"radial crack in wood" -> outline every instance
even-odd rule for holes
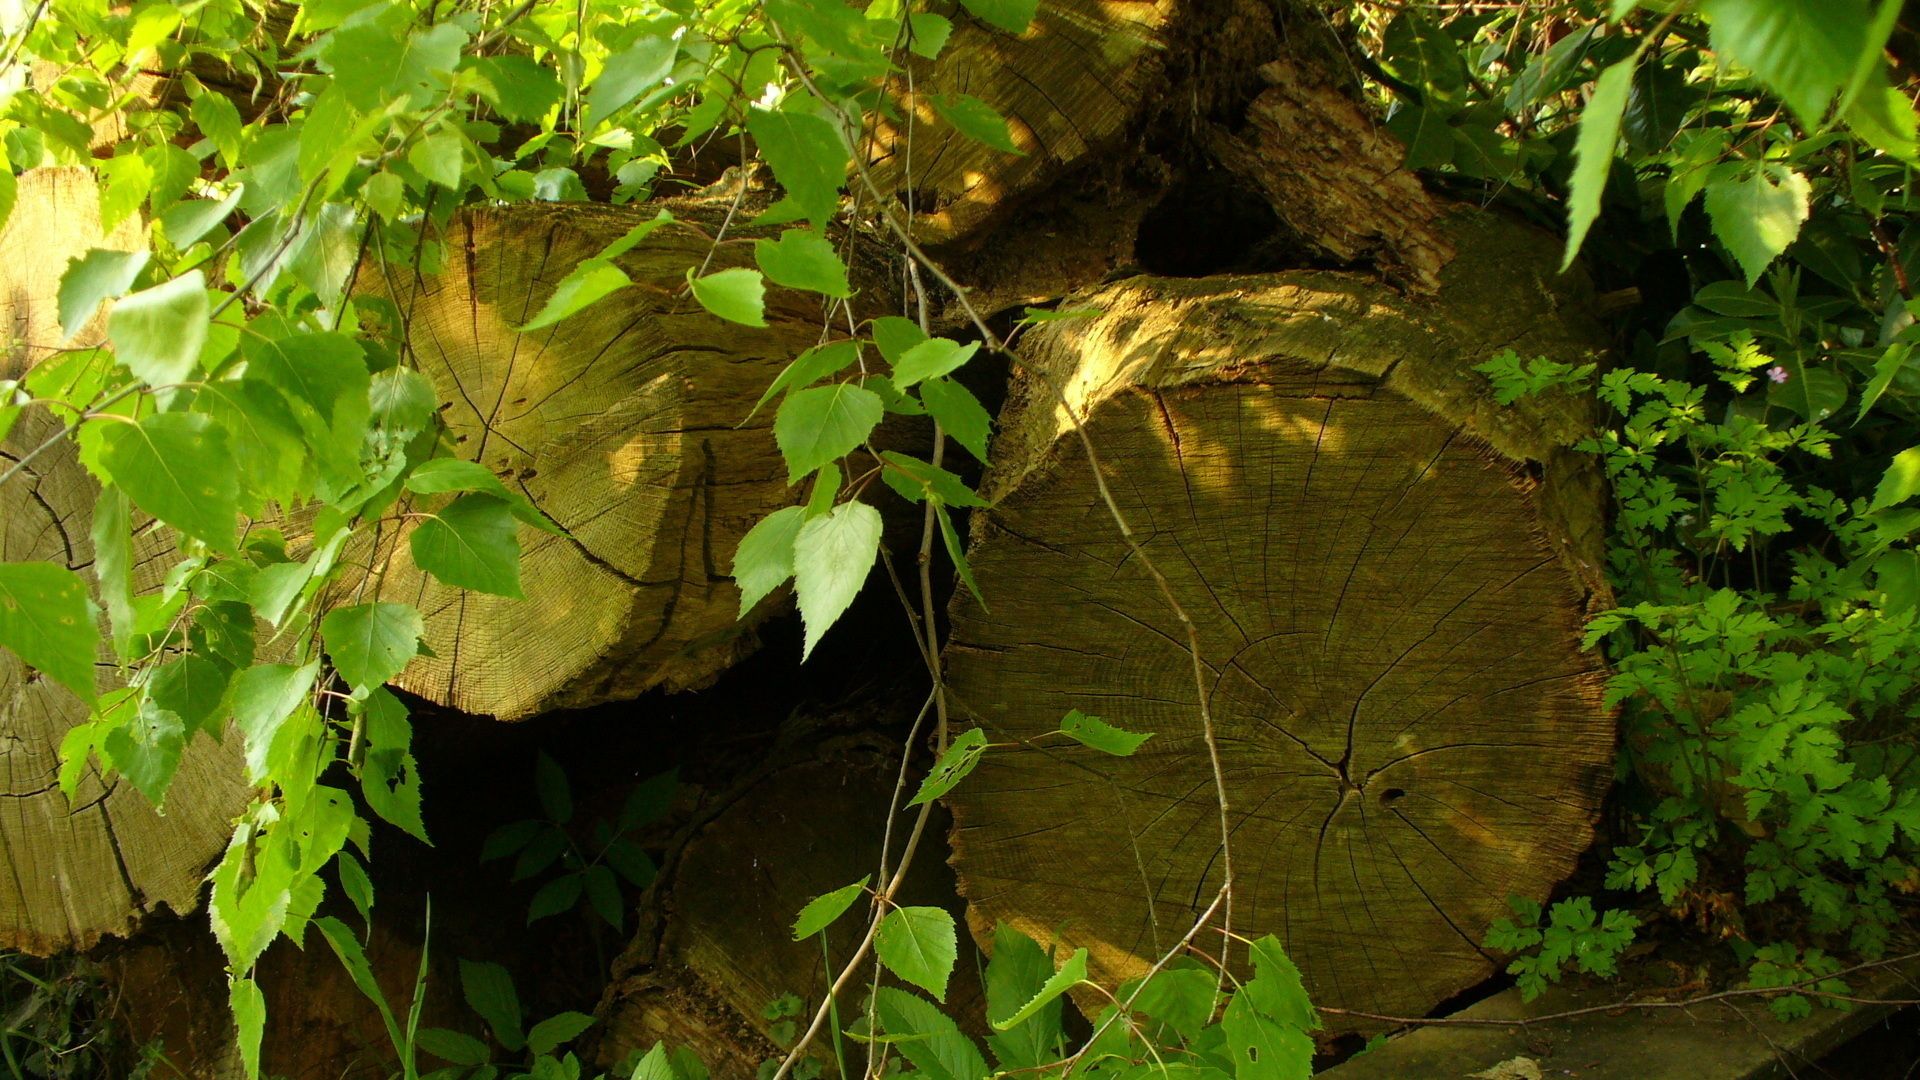
[[[1589,420],[1571,396],[1497,407],[1473,366],[1502,346],[1577,361],[1595,341],[1571,298],[1553,284],[1553,242],[1479,216],[1451,229],[1463,250],[1436,302],[1420,304],[1360,277],[1323,273],[1195,280],[1133,279],[1066,303],[1102,314],[1039,331],[1023,350],[1031,366],[1004,421],[970,560],[989,609],[957,596],[948,659],[955,702],[1002,743],[954,793],[954,861],[978,940],[1003,919],[1040,938],[1090,948],[1097,975],[1110,983],[1139,972],[1209,905],[1222,881],[1220,824],[1185,633],[1110,521],[1076,437],[1045,383],[1057,379],[1100,453],[1114,498],[1194,622],[1231,812],[1236,933],[1279,935],[1322,1004],[1413,1016],[1493,972],[1479,940],[1513,894],[1541,900],[1585,848],[1610,772],[1615,735],[1597,656],[1579,649],[1582,615],[1608,597],[1600,573],[1601,494],[1594,464],[1569,449]],[[1132,758],[1109,757],[1052,734],[1073,708],[1155,736]]]
[[[417,604],[426,615],[426,642],[436,655],[415,660],[397,684],[437,702],[506,720],[636,695],[652,687],[698,688],[752,646],[751,619],[737,621],[739,594],[729,575],[737,542],[763,515],[796,499],[771,433],[772,405],[748,420],[750,406],[788,361],[822,339],[825,311],[817,295],[769,289],[765,328],[748,327],[709,316],[686,292],[684,274],[712,257],[711,272],[742,264],[751,257],[738,243],[715,247],[708,233],[668,224],[616,262],[635,283],[558,324],[521,334],[568,272],[651,214],[571,207],[475,210],[456,217],[446,232],[444,270],[419,277],[397,266],[363,286],[394,301],[407,330],[411,356],[440,392],[443,420],[457,455],[486,465],[559,526],[559,536],[521,525],[523,600],[452,589],[418,572],[406,550],[407,527],[387,532],[373,561],[381,597]],[[700,205],[668,203],[682,217],[701,215]]]
[[[24,666],[11,650],[0,649],[0,947],[38,954],[89,947],[105,935],[125,935],[157,904],[185,913],[198,906],[204,871],[226,846],[229,821],[246,802],[237,742],[196,738],[186,749],[169,792],[164,818],[130,783],[104,779],[89,765],[71,801],[58,789],[59,748],[69,729],[89,719],[88,706],[59,685]],[[130,222],[103,236],[92,175],[77,169],[42,169],[19,176],[17,202],[0,237],[0,299],[9,340],[0,378],[15,378],[63,347],[57,312],[57,290],[68,261],[95,247],[126,250],[139,244],[138,227]],[[81,464],[73,441],[63,439],[41,453],[0,489],[0,562],[49,561],[92,578],[92,512],[100,489]],[[0,448],[0,472],[60,431],[60,420],[38,407],[27,410]],[[135,583],[157,584],[169,560],[157,541],[135,546]],[[101,692],[123,686],[109,647],[103,646],[97,673]],[[89,347],[103,342],[104,318],[95,316],[65,348]]]

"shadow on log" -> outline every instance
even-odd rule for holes
[[[1543,899],[1589,842],[1616,743],[1597,655],[1579,650],[1582,616],[1609,601],[1601,575],[1601,497],[1596,464],[1569,449],[1591,420],[1573,397],[1497,406],[1476,365],[1504,346],[1571,362],[1595,347],[1578,292],[1555,275],[1553,241],[1481,213],[1453,221],[1461,253],[1434,302],[1416,302],[1360,276],[1311,272],[1195,280],[1136,278],[1067,301],[1102,315],[1056,324],[1027,341],[1029,363],[996,443],[987,493],[996,507],[976,520],[971,562],[990,611],[957,596],[948,665],[958,706],[1015,749],[993,752],[954,794],[953,860],[978,941],[1002,919],[1039,938],[1090,948],[1097,976],[1109,984],[1138,973],[1210,904],[1223,881],[1218,814],[1184,630],[1129,555],[1045,380],[1056,380],[1087,424],[1114,498],[1194,621],[1231,809],[1235,858],[1234,931],[1279,935],[1321,1004],[1415,1016],[1494,971],[1478,941],[1512,895]],[[1050,734],[1074,708],[1156,736],[1131,758],[1106,757]]]

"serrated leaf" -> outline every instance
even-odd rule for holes
[[[968,94],[935,95],[929,97],[934,109],[941,118],[966,137],[995,149],[1021,156],[1026,155],[1012,140],[1006,119],[990,105],[978,98]]]
[[[991,1021],[991,1025],[998,1031],[1005,1032],[1022,1023],[1036,1014],[1044,1007],[1087,978],[1088,951],[1084,948],[1075,950],[1059,970],[1053,973],[1035,994],[1010,1017]]]
[[[913,799],[909,800],[908,806],[919,805],[944,796],[974,770],[987,748],[988,742],[984,729],[972,728],[954,739],[927,775]]]
[[[945,16],[930,12],[913,12],[907,17],[910,36],[908,44],[910,51],[919,56],[929,59],[936,58],[944,48],[951,34],[952,24]]]
[[[1876,487],[1870,510],[1875,511],[1894,506],[1920,493],[1920,445],[1897,453]]]
[[[89,704],[96,698],[94,667],[99,647],[99,631],[84,582],[74,572],[48,562],[0,563],[0,644],[14,651],[26,664],[45,673]]]
[[[1865,31],[1871,21],[1867,5],[1859,0],[1769,0],[1765,4],[1736,0],[1703,0],[1701,10],[1708,18],[1712,50],[1750,70],[1791,107],[1811,129],[1820,123],[1832,98],[1852,76],[1856,62],[1868,48]]]
[[[363,923],[371,926],[371,915],[374,905],[374,889],[364,867],[356,857],[348,851],[343,850],[335,855],[335,864],[343,891],[362,918]]]
[[[678,47],[675,41],[663,35],[646,35],[623,51],[608,58],[601,72],[592,82],[587,99],[591,125],[597,126],[614,113],[660,83],[671,73]]]
[[[630,277],[621,269],[609,262],[596,259],[581,262],[562,279],[534,319],[518,329],[524,333],[550,326],[582,310],[593,303],[632,284]]]
[[[222,552],[233,553],[238,500],[238,481],[224,431],[204,414],[157,413],[135,423],[107,422],[101,436],[101,463],[116,484],[130,495],[135,504],[152,516]]]
[[[1889,345],[1875,364],[1874,372],[1862,394],[1859,410],[1854,423],[1859,422],[1877,402],[1894,380],[1906,366],[1912,354],[1911,343],[1897,342]]]
[[[239,672],[231,679],[227,701],[236,726],[245,740],[245,755],[250,777],[257,780],[265,777],[273,744],[287,720],[307,700],[319,671],[318,660],[300,667],[284,664],[255,665]]]
[[[808,349],[787,365],[762,394],[748,414],[748,420],[774,396],[797,387],[806,387],[855,363],[860,357],[860,343],[852,340],[841,340]]]
[[[986,611],[989,607],[981,593],[965,554],[965,550],[953,524],[948,509],[944,504],[936,503],[934,507],[937,522],[945,548],[957,574],[977,603]]]
[[[880,397],[864,387],[843,383],[790,392],[780,406],[774,425],[774,437],[788,465],[789,483],[796,483],[819,467],[837,460],[862,445],[885,414]]]
[[[1226,1047],[1236,1067],[1235,1080],[1308,1080],[1312,1072],[1313,1041],[1304,1032],[1284,1025],[1259,1013],[1244,995],[1236,995],[1225,1011],[1220,1026],[1226,1037]]]
[[[1070,711],[1062,720],[1060,732],[1093,749],[1116,756],[1130,756],[1154,735],[1129,732],[1110,724],[1098,717],[1085,714],[1076,709]]]
[[[820,116],[788,109],[773,110],[751,109],[747,121],[748,130],[776,178],[800,212],[818,228],[824,228],[835,214],[850,160],[846,147],[832,123]]]
[[[145,250],[129,252],[95,248],[70,261],[60,280],[58,292],[58,313],[64,341],[70,341],[98,311],[101,303],[125,295],[149,261],[150,253]]]
[[[159,707],[149,700],[133,711],[133,715],[108,731],[100,744],[100,749],[115,771],[133,785],[155,808],[163,807],[166,792],[179,766],[187,734],[180,716]]]
[[[393,368],[373,374],[368,393],[371,422],[376,426],[402,437],[424,430],[431,421],[439,402],[431,380],[418,371],[410,368]]]
[[[249,978],[234,978],[229,987],[229,1004],[236,1028],[235,1046],[241,1059],[244,1072],[249,1079],[259,1076],[260,1053],[266,1018],[266,1006],[264,995],[255,982]]]
[[[984,1080],[991,1072],[972,1040],[959,1030],[957,1024],[934,1005],[909,992],[893,987],[881,987],[874,996],[875,1015],[895,1047],[918,1071],[917,1075],[927,1080]]]
[[[1705,205],[1717,237],[1726,245],[1752,286],[1770,263],[1794,241],[1809,212],[1810,184],[1798,173],[1775,165],[1734,175],[1718,177],[1705,186]]]
[[[118,299],[108,314],[108,337],[117,360],[150,386],[168,386],[186,381],[196,371],[201,351],[206,341],[211,311],[203,272],[195,269],[156,286]]]
[[[1270,934],[1253,941],[1250,949],[1257,976],[1243,985],[1241,992],[1259,1012],[1291,1028],[1305,1031],[1316,1030],[1321,1024],[1311,1004],[1299,969],[1287,955],[1277,938]]]
[[[753,327],[765,327],[764,308],[765,285],[760,272],[747,268],[734,268],[695,278],[690,267],[687,279],[697,301],[709,312],[726,320]]]
[[[496,963],[463,960],[458,963],[464,1000],[488,1025],[501,1047],[511,1052],[518,1052],[526,1047],[521,1008],[511,976],[505,967]]]
[[[739,617],[743,618],[758,602],[793,576],[795,539],[808,517],[806,508],[796,506],[781,509],[756,523],[741,541],[735,556],[731,572],[740,593]]]
[[[229,673],[213,661],[197,655],[186,655],[165,664],[155,670],[148,684],[148,696],[155,705],[178,716],[184,724],[187,736],[202,730],[217,737],[223,714],[221,710],[229,683]]]
[[[881,923],[875,939],[875,948],[880,961],[900,978],[931,993],[936,1000],[944,1002],[948,983],[957,959],[957,938],[953,918],[946,910],[935,907],[899,907],[888,913]]]
[[[803,662],[826,632],[846,610],[866,580],[877,556],[883,523],[878,512],[864,503],[850,501],[804,523],[795,539],[795,595],[805,626]]]
[[[336,608],[327,614],[321,624],[321,631],[335,668],[352,687],[363,690],[392,681],[418,652],[420,639],[424,631],[424,620],[418,608],[407,604],[379,602]]]
[[[812,899],[800,911],[792,928],[793,941],[802,941],[823,931],[842,916],[847,910],[864,892],[871,875],[865,875],[858,881]]]
[[[564,97],[564,87],[551,69],[527,56],[504,55],[481,58],[473,62],[471,69],[482,84],[482,94],[502,117],[512,121],[537,122]]]
[[[430,843],[421,814],[421,786],[417,762],[410,751],[411,727],[405,705],[383,686],[369,694],[361,712],[365,747],[361,771],[362,792],[370,808],[382,818],[425,843]]]
[[[546,883],[536,892],[529,904],[527,919],[527,924],[568,911],[579,901],[583,891],[583,879],[579,873],[570,873]]]
[[[978,350],[978,343],[961,344],[944,338],[931,338],[913,346],[905,351],[894,364],[893,383],[903,390],[923,380],[946,375],[964,365]]]
[[[755,242],[756,261],[766,278],[782,286],[816,292],[835,298],[851,297],[846,267],[831,243],[817,231],[810,229],[788,229],[783,232],[777,242],[763,239]]]
[[[1621,120],[1631,89],[1637,54],[1610,66],[1601,74],[1581,114],[1574,151],[1575,166],[1569,180],[1568,215],[1568,237],[1561,265],[1563,271],[1570,267],[1600,209],[1602,195],[1618,141]]]
[[[954,380],[942,376],[923,381],[919,388],[920,399],[928,411],[941,426],[944,433],[952,437],[978,461],[986,464],[991,424],[991,416],[971,392]]]
[[[409,537],[410,550],[417,566],[449,585],[515,598],[522,598],[519,576],[520,549],[516,536],[514,518],[506,501],[485,494],[467,494],[459,497],[420,524]]]
[[[419,1048],[431,1055],[454,1065],[471,1067],[487,1065],[491,1060],[491,1052],[484,1042],[465,1034],[444,1028],[426,1028],[419,1031],[416,1042]]]
[[[904,498],[915,502],[933,500],[946,506],[983,507],[988,505],[956,475],[940,467],[896,451],[884,451],[881,456],[887,467],[882,478]]]
[[[548,1018],[535,1025],[527,1034],[527,1047],[533,1054],[551,1054],[559,1047],[572,1041],[589,1028],[595,1021],[593,1016],[578,1012],[564,1012]]]
[[[891,365],[897,365],[908,350],[928,340],[928,334],[914,321],[900,316],[884,316],[871,321],[870,329],[873,339],[883,358]]]

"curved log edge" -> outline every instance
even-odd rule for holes
[[[237,742],[197,739],[186,748],[163,815],[122,778],[104,782],[90,764],[71,802],[58,789],[59,748],[69,729],[89,719],[87,706],[64,689],[27,669],[9,649],[0,653],[0,866],[0,947],[41,955],[90,947],[106,935],[125,936],[158,905],[183,913],[198,907],[203,874],[226,846],[230,820],[246,803]],[[79,169],[40,169],[20,175],[17,202],[0,237],[0,295],[10,340],[0,377],[13,378],[64,348],[92,347],[104,340],[104,318],[96,317],[64,343],[57,318],[57,287],[68,261],[95,247],[126,249],[138,243],[138,225],[129,221],[103,236],[92,176]],[[91,522],[99,489],[69,440],[40,454],[0,492],[0,561],[50,561],[88,576],[93,559]],[[59,431],[59,420],[36,408],[23,415],[0,449],[1,470]],[[136,551],[135,580],[157,583],[172,554],[151,543]],[[98,684],[102,692],[123,686],[109,646],[103,643]]]
[[[1323,1004],[1415,1015],[1493,972],[1478,940],[1512,895],[1544,898],[1589,843],[1616,742],[1599,658],[1578,648],[1583,615],[1610,601],[1600,570],[1601,492],[1596,464],[1567,447],[1589,428],[1584,405],[1569,396],[1498,407],[1474,365],[1504,346],[1573,360],[1594,345],[1574,287],[1556,283],[1551,242],[1479,214],[1449,226],[1461,253],[1435,302],[1413,302],[1374,282],[1330,272],[1197,280],[1132,279],[1068,301],[1100,316],[1055,324],[1028,341],[1028,362],[1060,385],[1087,421],[1114,496],[1195,622],[1228,791],[1236,855],[1235,932],[1279,934]],[[1210,903],[1221,882],[1217,811],[1185,636],[1109,521],[1076,440],[1040,375],[1017,384],[986,486],[995,508],[976,521],[971,561],[990,610],[956,597],[948,669],[958,707],[1016,749],[993,752],[954,794],[953,862],[979,942],[1003,919],[1040,939],[1087,947],[1103,981],[1136,975]],[[1049,735],[1074,708],[1156,735],[1133,758],[1111,758]]]

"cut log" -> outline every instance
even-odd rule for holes
[[[1359,276],[1320,272],[1195,280],[1132,279],[1066,302],[1103,313],[1035,334],[999,440],[969,559],[990,610],[957,597],[948,659],[954,700],[1002,743],[953,794],[953,860],[978,941],[1002,919],[1041,939],[1089,947],[1098,977],[1110,983],[1138,973],[1210,904],[1221,885],[1220,826],[1186,634],[1122,543],[1047,382],[1062,386],[1098,450],[1114,498],[1193,621],[1231,810],[1236,933],[1279,935],[1321,1004],[1415,1016],[1494,971],[1479,941],[1512,894],[1542,900],[1586,847],[1613,764],[1615,721],[1603,704],[1600,658],[1579,648],[1583,615],[1610,600],[1601,573],[1602,494],[1596,467],[1568,447],[1591,426],[1584,404],[1571,396],[1498,407],[1476,365],[1504,346],[1576,362],[1596,345],[1577,296],[1555,273],[1556,242],[1481,213],[1448,226],[1461,251],[1435,302],[1418,302]],[[1155,736],[1132,758],[1109,757],[1050,734],[1074,708]]]
[[[104,782],[90,765],[70,803],[57,786],[60,744],[70,728],[89,719],[87,706],[65,689],[25,668],[14,653],[0,648],[0,866],[0,947],[40,954],[90,946],[104,935],[126,935],[141,915],[160,904],[182,913],[196,908],[204,871],[226,846],[230,821],[247,800],[236,739],[220,744],[199,737],[185,751],[163,818],[133,786],[118,779]],[[0,298],[11,339],[0,378],[15,378],[62,346],[55,295],[68,261],[94,247],[129,248],[138,243],[137,226],[127,223],[106,237],[101,234],[95,185],[83,170],[32,170],[19,177],[17,202],[0,237]],[[81,464],[72,441],[57,441],[0,488],[0,561],[49,561],[86,574],[92,563],[91,519],[99,488]],[[60,420],[37,408],[27,410],[0,448],[0,472],[59,432]],[[153,548],[137,553],[136,577],[156,581],[165,564]],[[101,691],[121,686],[110,651],[103,651],[98,671]],[[104,320],[97,318],[78,333],[69,348],[100,344]]]
[[[1123,173],[1147,154],[1164,153],[1187,166],[1222,169],[1270,208],[1282,242],[1306,262],[1379,265],[1396,283],[1431,292],[1450,253],[1434,226],[1443,209],[1402,166],[1404,148],[1378,124],[1358,97],[1353,65],[1322,13],[1303,4],[1262,0],[1067,0],[1042,6],[1028,31],[1018,36],[964,19],[937,60],[919,63],[911,85],[922,95],[971,93],[1004,113],[1020,155],[1007,154],[961,135],[924,108],[901,110],[914,123],[877,126],[871,168],[882,189],[902,192],[928,242],[979,246],[987,236],[1022,250],[1019,260],[1041,260],[1042,278],[1050,278],[1047,248],[1086,243],[1082,228],[1026,251],[1033,228],[988,229],[1051,188],[1124,187]],[[1121,198],[1115,216],[1130,216]],[[1163,175],[1150,187],[1164,193]],[[1091,281],[1110,267],[1096,266]]]
[[[450,589],[419,574],[405,550],[405,530],[389,530],[373,562],[386,568],[381,593],[423,609],[432,656],[415,660],[397,684],[436,702],[505,720],[632,696],[657,686],[697,689],[751,647],[751,619],[737,621],[739,594],[728,576],[737,542],[763,515],[796,499],[770,430],[775,410],[746,415],[785,363],[822,338],[824,313],[818,297],[777,288],[767,293],[766,328],[752,328],[711,317],[686,294],[684,274],[713,254],[713,272],[751,258],[743,244],[713,246],[707,233],[669,224],[617,262],[636,283],[555,326],[520,335],[567,272],[651,215],[575,206],[473,210],[456,217],[445,235],[445,272],[417,278],[400,269],[363,287],[392,299],[407,327],[411,357],[441,392],[443,421],[459,455],[488,466],[560,526],[561,536],[522,526],[524,601]],[[681,218],[703,218],[700,204],[669,203]]]
[[[875,873],[899,764],[898,745],[861,743],[822,748],[820,758],[780,768],[752,783],[687,842],[642,916],[640,931],[616,967],[600,1013],[606,1025],[598,1057],[608,1067],[660,1041],[694,1051],[716,1077],[752,1077],[763,1060],[783,1054],[765,1007],[787,993],[801,998],[807,1013],[796,1022],[803,1031],[830,978],[818,939],[795,942],[788,931],[807,901]],[[930,826],[898,902],[960,908],[952,877],[937,852],[938,830]],[[948,1012],[967,1023],[982,1016],[982,993],[972,965],[963,956],[948,990]],[[869,903],[863,898],[828,932],[829,952],[837,966],[849,959],[867,925]],[[912,818],[901,814],[893,841],[896,857]],[[860,993],[842,996],[842,1018],[850,1021]],[[815,1045],[815,1053],[831,1071],[830,1042]]]

